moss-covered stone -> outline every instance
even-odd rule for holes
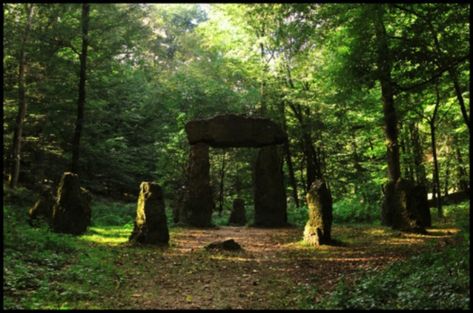
[[[213,199],[209,173],[210,166],[209,159],[209,146],[206,144],[200,143],[191,146],[190,156],[187,171],[187,180],[184,200],[181,211],[179,215],[179,219],[182,224],[199,227],[207,227],[211,226],[211,216],[215,206]]]
[[[309,244],[315,246],[331,243],[332,206],[332,200],[331,195],[324,181],[320,179],[318,179],[313,182],[309,191],[306,196],[309,213],[309,217],[304,230],[304,241]]]
[[[231,225],[242,226],[246,224],[246,215],[244,203],[244,200],[239,198],[235,198],[233,202],[233,206],[231,214],[229,218],[228,224]]]
[[[169,241],[169,235],[165,210],[164,199],[162,189],[158,184],[151,182],[142,182],[140,186],[140,193],[138,198],[135,222],[133,231],[129,239],[132,242],[136,242],[144,244],[167,245]]]
[[[67,233],[77,235],[81,234],[85,232],[90,223],[91,210],[90,207],[90,194],[85,189],[81,190],[78,174],[69,172],[65,172],[62,177],[57,192],[56,201],[53,207],[52,226],[53,231],[61,233]]]
[[[55,199],[52,191],[52,187],[48,185],[44,185],[42,190],[37,201],[35,203],[28,211],[29,219],[29,225],[34,226],[36,221],[40,219],[44,219],[49,225],[51,223],[53,212],[53,207],[55,203]]]

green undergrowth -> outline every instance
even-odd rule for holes
[[[320,302],[316,304],[307,302],[305,306],[309,308],[324,309],[470,309],[470,276],[469,257],[470,253],[469,222],[469,202],[445,207],[445,219],[439,219],[433,216],[433,226],[456,226],[462,230],[448,244],[442,245],[431,243],[426,251],[400,262],[395,263],[381,271],[369,271],[354,281],[348,282],[342,279],[334,290]]]
[[[113,262],[118,252],[114,245],[126,242],[132,228],[132,219],[136,205],[97,200],[92,203],[92,225],[84,235],[77,236],[53,233],[45,223],[33,229],[27,222],[27,211],[37,197],[28,190],[13,191],[4,189],[4,195],[7,194],[3,207],[4,245],[4,280],[3,291],[4,309],[64,309],[113,307],[109,302],[113,297],[119,280],[121,269],[116,267]]]
[[[50,231],[46,224],[36,228],[31,227],[26,223],[25,208],[8,205],[4,205],[4,282],[3,291],[4,309],[54,309],[95,308],[97,303],[106,304],[106,300],[112,293],[116,283],[117,269],[113,267],[114,251],[110,248],[96,245],[82,238],[88,235],[76,237],[65,234],[57,234]]]

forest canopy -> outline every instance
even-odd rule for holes
[[[154,180],[173,189],[182,186],[188,148],[183,125],[190,120],[225,113],[236,113],[270,117],[288,132],[292,177],[286,177],[289,201],[300,201],[310,184],[312,149],[336,201],[356,198],[368,214],[379,207],[382,184],[388,180],[383,115],[381,70],[388,66],[396,116],[401,176],[426,183],[431,191],[435,186],[441,195],[468,188],[469,92],[469,6],[465,4],[446,4],[376,5],[346,4],[268,4],[254,5],[232,4],[104,4],[90,5],[83,132],[81,139],[79,169],[83,183],[94,192],[121,198],[128,194],[136,197],[139,181]],[[77,4],[4,4],[4,150],[12,152],[13,132],[18,111],[18,94],[21,86],[28,109],[24,116],[19,182],[32,188],[45,179],[57,181],[72,159],[72,139],[75,127],[78,80],[81,48],[81,6]],[[211,153],[212,181],[218,186],[220,166],[225,166],[227,186],[236,183],[236,173],[247,171],[252,151],[220,150]],[[372,21],[382,18],[385,55],[378,55],[379,36]],[[248,191],[250,175],[238,175],[245,195]],[[24,64],[23,84],[18,81],[19,57]],[[4,164],[11,164],[11,153],[4,153]],[[4,166],[4,175],[10,175],[10,166]],[[379,64],[379,58],[390,61],[388,65]],[[436,155],[433,159],[432,145],[436,145]]]

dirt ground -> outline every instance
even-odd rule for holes
[[[299,228],[274,228],[224,227],[209,229],[178,228],[171,231],[171,240],[169,248],[142,247],[118,249],[115,265],[123,267],[123,277],[117,278],[116,297],[113,301],[117,309],[294,309],[301,308],[302,303],[315,303],[335,287],[336,283],[342,278],[349,281],[366,270],[378,270],[394,262],[420,252],[428,240],[434,240],[439,247],[449,241],[457,229],[429,229],[429,235],[408,234],[397,232],[384,227],[362,226],[335,226],[331,236],[339,241],[337,245],[314,248],[306,246],[300,241],[303,231]],[[232,238],[245,249],[239,252],[206,251],[203,247],[209,243]]]

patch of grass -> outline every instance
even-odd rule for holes
[[[125,225],[129,223],[133,223],[136,215],[136,203],[134,202],[127,203],[123,202],[112,201],[101,198],[94,198],[92,204],[92,226],[118,226]]]
[[[432,224],[442,226],[453,226],[458,227],[464,231],[465,233],[469,233],[470,227],[470,201],[465,201],[457,204],[445,205],[443,208],[444,218],[439,218],[437,212],[437,208],[431,208]]]
[[[327,297],[317,304],[307,304],[307,308],[328,309],[468,309],[470,305],[469,282],[469,237],[465,240],[460,240],[460,244],[450,245],[439,251],[431,250],[392,265],[381,272],[369,272],[353,283],[348,283],[342,280],[338,284],[335,290]]]
[[[90,227],[87,233],[82,236],[77,236],[53,233],[44,223],[41,227],[33,228],[27,224],[27,207],[16,204],[4,204],[3,212],[4,216],[4,309],[66,309],[107,307],[107,303],[115,293],[116,280],[121,270],[114,266],[115,252],[112,247],[98,245],[90,240],[94,235],[99,243],[109,243],[108,241],[123,240],[131,230],[130,224],[124,227],[101,226],[102,228]],[[101,207],[99,202],[99,209],[95,212],[100,211]],[[99,241],[98,236],[102,237]]]

